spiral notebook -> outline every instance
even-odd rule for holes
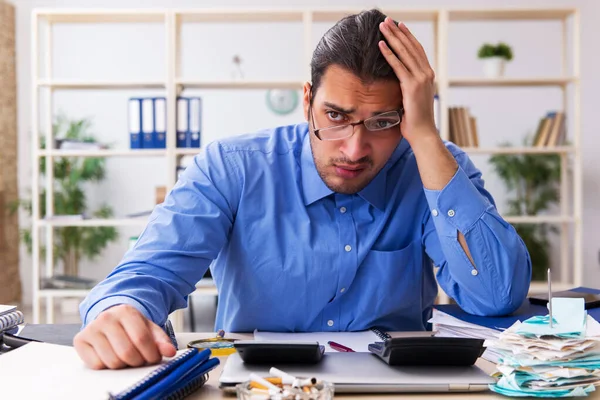
[[[22,312],[18,310],[16,306],[4,305],[0,305],[0,332],[10,329],[24,322],[24,316]]]
[[[173,358],[167,359],[161,364],[152,366],[114,370],[92,370],[84,366],[73,347],[45,343],[33,342],[4,354],[0,355],[0,376],[3,381],[10,382],[10,385],[2,385],[2,398],[59,400],[84,399],[90,400],[125,399],[181,399],[203,386],[207,379],[207,374],[219,364],[218,358],[210,358],[210,350],[200,351],[193,349],[181,351]]]

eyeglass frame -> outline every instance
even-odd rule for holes
[[[318,139],[322,141],[330,141],[341,140],[349,138],[353,136],[355,131],[354,127],[361,124],[365,126],[369,132],[374,132],[381,131],[392,128],[399,125],[402,121],[404,113],[404,108],[400,107],[399,109],[386,111],[380,114],[369,117],[355,122],[351,122],[347,124],[341,125],[336,126],[334,125],[327,127],[315,129],[314,115],[313,111],[312,102],[312,97],[309,106],[309,112],[313,127],[313,132]],[[365,121],[375,118],[379,116],[391,112],[397,112],[399,116],[399,120],[397,124],[384,129],[372,131],[365,125]],[[352,125],[352,134],[345,137],[333,139],[324,139],[320,136],[319,132],[323,130],[334,129],[334,128],[343,129],[348,127]]]

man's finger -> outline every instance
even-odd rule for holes
[[[148,321],[149,326],[155,342],[157,345],[159,350],[162,355],[168,357],[172,357],[176,354],[176,350],[170,339],[163,329],[157,325],[150,321]]]
[[[103,333],[99,332],[95,332],[91,334],[89,342],[92,346],[96,354],[100,359],[105,366],[111,369],[119,369],[125,367],[126,365],[116,354],[110,344],[108,340]]]
[[[122,325],[118,323],[114,323],[106,326],[103,331],[111,347],[119,359],[124,363],[129,366],[137,367],[145,364],[147,362],[140,353],[124,329]]]
[[[404,81],[410,78],[411,74],[410,73],[405,66],[392,51],[383,40],[379,42],[379,47],[386,60],[390,65],[400,81]]]
[[[131,342],[136,348],[147,363],[154,364],[161,361],[162,357],[151,331],[144,317],[138,313],[131,313],[132,315],[127,318],[121,319],[121,324]]]
[[[411,43],[413,47],[418,54],[418,58],[423,62],[419,63],[423,66],[430,66],[425,50],[421,44],[414,36],[408,28],[404,23],[400,22],[398,25],[398,29],[406,36]]]
[[[81,337],[77,338],[77,335],[74,341],[74,345],[75,349],[79,356],[88,367],[95,370],[99,370],[107,367],[101,360],[96,353],[93,347],[83,339]]]
[[[420,68],[413,54],[409,50],[406,45],[402,42],[398,36],[404,35],[396,28],[398,35],[393,32],[391,27],[385,22],[380,24],[380,29],[389,44],[389,46],[403,63],[407,70],[414,74],[418,73]],[[409,43],[408,39],[405,38],[406,42]]]

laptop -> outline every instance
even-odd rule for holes
[[[488,385],[495,383],[494,379],[476,366],[461,367],[447,366],[428,367],[424,366],[390,366],[373,354],[356,352],[354,353],[326,353],[320,363],[313,365],[292,364],[270,365],[245,364],[237,353],[230,355],[227,359],[219,379],[220,388],[226,391],[234,391],[237,384],[248,380],[250,373],[256,373],[263,376],[268,376],[270,367],[274,366],[291,375],[299,377],[315,377],[321,380],[332,382],[335,386],[335,393],[390,393],[413,392],[471,392],[488,390]]]

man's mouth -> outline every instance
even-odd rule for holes
[[[364,166],[358,166],[338,165],[334,165],[335,171],[338,176],[346,179],[352,179],[357,177],[367,168]]]

